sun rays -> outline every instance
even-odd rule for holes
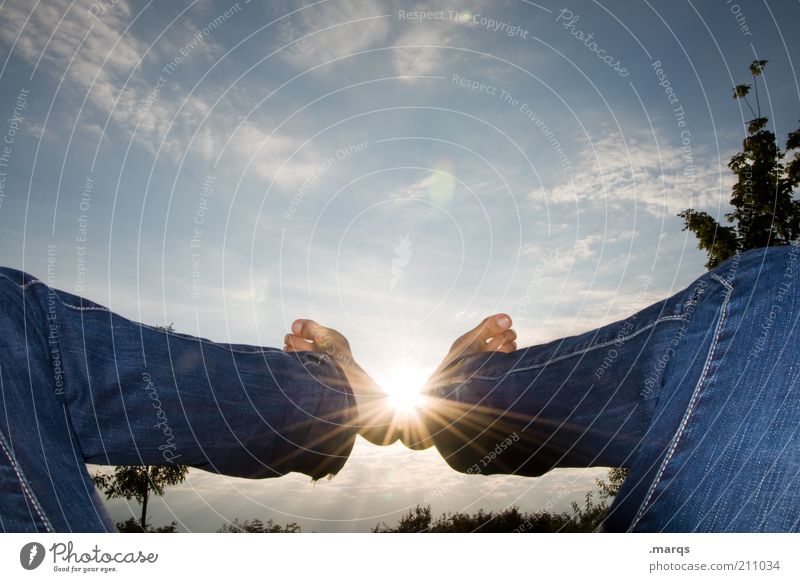
[[[432,370],[423,368],[409,367],[397,367],[390,370],[385,374],[378,377],[377,382],[388,396],[387,405],[401,415],[414,415],[425,403],[424,388]]]

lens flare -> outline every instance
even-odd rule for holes
[[[437,204],[445,204],[449,202],[453,196],[456,183],[453,166],[449,160],[444,159],[439,161],[436,165],[435,171],[431,173],[428,185],[429,196],[432,201]]]
[[[379,384],[388,396],[388,402],[398,413],[411,414],[420,409],[424,404],[425,398],[423,392],[425,384],[433,369],[409,367],[398,367],[390,370],[385,374],[377,378]]]

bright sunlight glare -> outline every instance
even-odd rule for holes
[[[398,367],[390,370],[378,378],[378,382],[381,387],[388,395],[390,405],[397,411],[403,413],[412,413],[421,407],[424,401],[423,390],[425,384],[433,370],[429,368]]]

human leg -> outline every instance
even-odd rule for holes
[[[798,331],[797,246],[747,252],[700,278],[687,289],[620,322],[577,336],[505,354],[479,354],[458,359],[431,380],[432,398],[426,417],[427,431],[449,464],[458,470],[473,473],[506,473],[537,476],[554,467],[629,466],[630,474],[613,505],[605,526],[609,530],[661,531],[666,530],[797,530],[798,504],[786,486],[797,481],[799,411],[797,391]],[[752,331],[761,327],[768,321],[769,331],[764,338]],[[761,460],[753,472],[743,469],[755,459]],[[723,463],[711,462],[723,450]],[[752,396],[758,395],[760,405],[752,406]]]
[[[49,287],[33,277],[11,269],[0,269],[0,388],[3,406],[0,423],[0,522],[5,531],[105,531],[112,527],[86,472],[85,463],[123,465],[182,464],[231,475],[257,478],[278,476],[295,470],[317,478],[338,471],[346,460],[355,439],[353,394],[335,362],[325,354],[289,354],[277,349],[219,343],[134,323],[92,302]]]
[[[740,532],[800,531],[800,498],[796,492],[800,484],[800,272],[800,245],[753,250],[731,259],[713,272],[726,291],[718,315],[707,331],[687,329],[688,338],[676,349],[674,359],[667,367],[660,399],[644,441],[648,444],[634,463],[607,521],[607,529],[634,531],[717,531]]]

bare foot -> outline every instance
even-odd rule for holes
[[[343,358],[353,359],[348,340],[340,333],[333,329],[325,327],[310,319],[298,319],[293,322],[291,327],[292,333],[286,335],[284,339],[284,351],[291,352],[300,352],[305,351],[324,352],[330,355],[338,354]]]
[[[438,370],[443,369],[455,360],[470,354],[481,352],[493,352],[497,351],[507,353],[514,352],[517,348],[516,342],[517,334],[512,328],[512,319],[506,314],[501,313],[487,317],[476,327],[460,337],[453,343],[448,353],[439,366]]]
[[[293,322],[291,328],[292,333],[286,335],[284,339],[284,351],[291,352],[313,351],[325,353],[332,357],[346,377],[355,396],[357,409],[356,420],[353,424],[359,428],[359,434],[374,444],[387,445],[395,441],[402,436],[398,430],[394,412],[387,403],[388,396],[366,372],[358,365],[353,357],[349,343],[345,337],[337,331],[323,326],[312,320],[306,319],[298,319]]]
[[[407,446],[414,449],[425,449],[433,444],[421,419],[402,415],[388,404],[388,396],[366,372],[355,361],[348,341],[342,334],[308,319],[298,319],[292,323],[292,333],[286,335],[284,350],[288,352],[314,351],[326,353],[332,357],[344,374],[355,396],[357,409],[355,424],[363,437],[374,444],[387,445],[399,439]],[[434,375],[458,358],[478,352],[513,352],[516,348],[516,333],[511,327],[511,318],[505,314],[498,314],[486,318],[475,328],[456,340]]]

